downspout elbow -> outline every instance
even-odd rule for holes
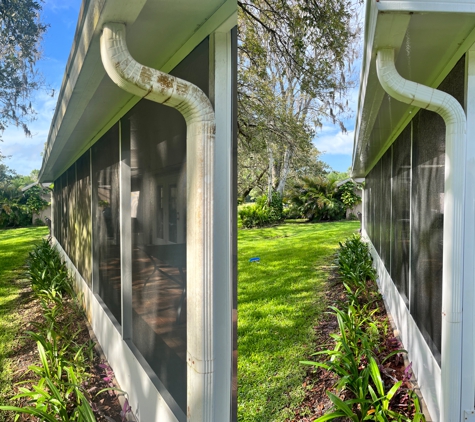
[[[189,82],[141,64],[134,60],[128,50],[126,42],[126,28],[124,23],[105,23],[100,43],[102,62],[107,73],[114,83],[124,90],[135,95],[175,108],[183,115],[187,123],[198,121],[209,121],[214,123],[214,110],[208,98],[199,87]]]
[[[377,52],[376,65],[379,81],[386,92],[392,97],[407,104],[430,110],[439,114],[444,120],[447,126],[456,125],[459,132],[464,133],[466,125],[466,118],[464,110],[458,101],[450,95],[442,91],[428,87],[418,83],[404,79],[397,71],[395,66],[394,49],[382,49]]]

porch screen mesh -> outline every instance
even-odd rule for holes
[[[98,285],[95,289],[117,321],[121,324],[121,284],[119,208],[120,201],[119,182],[119,135],[118,124],[115,124],[92,148],[92,185],[93,207],[92,214],[94,246],[94,258],[97,262],[98,270]]]
[[[365,197],[364,208],[365,230],[370,239],[374,237],[371,229],[372,225],[373,219],[371,211],[371,203],[372,193],[371,189],[372,181],[372,176],[373,174],[372,171],[365,177],[365,190],[364,199]]]
[[[380,239],[381,229],[381,212],[382,198],[381,191],[382,193],[381,164],[381,159],[375,166],[372,171],[373,172],[374,182],[372,188],[372,202],[371,200],[373,221],[372,233],[373,237],[372,238],[374,247],[380,256],[381,254],[381,243]]]
[[[411,178],[411,124],[406,127],[393,144],[392,181],[392,231],[393,229],[391,244],[391,267],[390,271],[391,277],[404,301],[408,307],[409,301],[409,276],[410,244],[410,200]]]
[[[143,99],[122,120],[122,137],[124,146],[130,143],[131,171],[131,210],[133,262],[132,266],[133,292],[132,296],[133,322],[132,339],[136,347],[149,364],[159,379],[158,388],[165,391],[163,396],[169,398],[168,402],[171,407],[178,410],[179,418],[186,420],[187,369],[186,360],[186,288],[187,278],[186,255],[186,217],[187,213],[186,192],[186,122],[177,110]],[[207,39],[199,46],[171,73],[197,85],[207,94],[209,81],[208,61],[209,52]]]
[[[76,163],[76,195],[75,218],[75,230],[76,234],[75,243],[75,251],[77,266],[79,272],[89,286],[91,286],[92,265],[91,252],[91,197],[90,174],[90,153],[88,150]]]
[[[62,224],[60,216],[61,216],[62,202],[62,195],[61,178],[57,178],[54,183],[53,196],[54,205],[53,203],[53,222],[54,236],[61,245],[61,224]]]
[[[412,252],[412,276],[410,306],[411,311],[418,326],[436,357],[440,354],[441,333],[442,265],[443,237],[443,216],[445,148],[445,124],[439,115],[422,109],[414,119],[413,136],[413,175],[412,198],[412,234],[411,238]]]
[[[61,227],[61,245],[67,254],[68,252],[68,245],[67,241],[68,237],[68,195],[68,175],[66,171],[61,177],[61,185],[62,189],[61,196],[61,213],[60,218],[62,222]]]
[[[389,273],[390,266],[391,254],[390,246],[391,240],[391,175],[392,171],[391,160],[392,162],[391,148],[389,148],[380,160],[381,166],[381,176],[379,204],[380,212],[380,255],[385,266]]]
[[[66,242],[67,248],[67,252],[74,266],[77,267],[76,254],[76,235],[75,231],[76,217],[76,172],[75,163],[68,169],[67,174],[68,183],[67,188],[67,214],[68,216],[66,221],[67,227],[67,237]]]

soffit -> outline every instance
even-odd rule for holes
[[[444,2],[430,1],[406,1],[372,0],[367,3],[365,29],[365,43],[355,135],[352,173],[354,177],[365,177],[419,109],[402,103],[389,97],[382,88],[377,77],[375,63],[377,49],[391,47],[396,49],[396,68],[404,78],[436,88],[464,53],[475,41],[475,1]]]
[[[83,5],[71,53],[66,70],[54,117],[51,126],[40,175],[42,181],[52,181],[68,168],[71,164],[97,140],[99,136],[132,107],[139,99],[117,87],[105,73],[100,56],[100,37],[102,25],[108,21],[127,22],[127,42],[130,53],[139,62],[168,72],[177,63],[177,57],[191,51],[197,45],[231,14],[236,10],[236,0],[143,0],[85,0]]]

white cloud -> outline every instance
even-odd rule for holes
[[[44,8],[46,9],[50,9],[54,11],[72,9],[76,9],[77,7],[77,1],[65,0],[67,1],[61,0],[46,0]]]
[[[351,130],[346,133],[340,131],[332,134],[325,134],[322,136],[317,137],[314,141],[314,145],[318,148],[317,149],[323,153],[334,155],[335,154],[340,154],[351,155],[353,150],[354,130]],[[324,133],[328,133],[328,131],[324,131]]]
[[[1,136],[3,141],[0,144],[0,151],[2,155],[11,156],[4,164],[13,169],[19,174],[28,175],[34,169],[40,169],[42,161],[42,153],[48,134],[57,99],[57,97],[52,97],[46,92],[38,92],[32,102],[37,112],[36,119],[28,124],[32,137],[26,137],[22,128],[11,126],[6,129]]]

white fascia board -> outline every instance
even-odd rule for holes
[[[355,128],[355,133],[352,166],[352,174],[358,177],[363,177],[367,175],[355,170],[358,170],[356,164],[358,148],[360,140],[370,136],[374,124],[378,115],[379,109],[385,93],[380,84],[376,75],[375,56],[375,51],[382,47],[393,48],[398,52],[403,41],[410,21],[410,13],[397,13],[383,14],[379,13],[378,3],[368,0],[365,19],[366,23],[365,27],[364,54],[361,74],[357,116]]]
[[[398,1],[390,0],[379,0],[377,3],[379,10],[383,12],[418,12],[422,13],[431,12],[462,13],[475,13],[475,1],[471,0],[445,1],[424,0],[412,1],[402,0]]]

